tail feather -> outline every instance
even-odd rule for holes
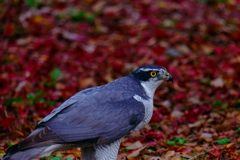
[[[47,127],[43,127],[45,128],[41,128],[37,129],[31,134],[23,141],[17,144],[12,146],[8,149],[6,154],[3,158],[2,160],[28,160],[33,158],[39,155],[45,155],[49,154],[54,151],[58,147],[57,142],[63,142],[63,140],[59,139],[53,131]],[[42,153],[47,147],[51,146],[46,152]],[[52,137],[56,136],[55,137],[55,138]]]
[[[34,148],[21,151],[15,152],[16,153],[11,153],[11,150],[4,156],[2,160],[31,160],[31,159],[36,157],[37,156],[47,148],[48,147],[37,147],[39,148]]]

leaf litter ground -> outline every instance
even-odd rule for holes
[[[240,26],[239,0],[224,1],[220,0],[207,1],[197,0],[179,0],[139,1],[99,0],[73,1],[67,2],[56,0],[45,1],[21,0],[10,1],[2,0],[0,4],[1,19],[0,23],[1,41],[0,62],[1,60],[0,89],[1,100],[0,105],[0,156],[4,155],[5,150],[10,146],[22,140],[33,130],[36,123],[76,92],[91,86],[102,85],[129,73],[134,69],[144,64],[154,64],[165,66],[174,77],[174,84],[163,83],[155,94],[154,112],[150,124],[140,131],[124,138],[119,153],[119,159],[136,160],[140,159],[153,160],[187,160],[200,159],[238,160],[240,156],[240,36],[239,30]],[[56,160],[61,159],[80,159],[80,149],[76,149],[56,153],[44,159]]]

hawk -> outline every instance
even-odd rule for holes
[[[9,148],[2,160],[29,160],[36,157],[41,157],[48,156],[53,152],[77,147],[81,147],[82,159],[85,160],[116,160],[121,141],[124,136],[128,134],[139,130],[145,126],[151,119],[153,111],[153,97],[156,89],[164,80],[169,81],[173,81],[172,75],[163,67],[156,65],[144,65],[126,76],[115,80],[105,85],[88,88],[77,93],[67,100],[38,123],[34,131],[23,141]]]

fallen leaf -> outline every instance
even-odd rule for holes
[[[136,149],[144,147],[143,146],[143,145],[140,141],[136,141],[136,142],[126,147],[126,149],[132,150]]]
[[[140,148],[136,150],[135,150],[130,154],[127,156],[128,158],[137,157],[140,153],[145,147],[146,146]]]
[[[161,157],[164,159],[169,159],[175,155],[175,151],[167,151],[167,153]]]
[[[230,142],[230,139],[226,138],[220,140],[218,140],[215,142],[222,145],[226,144]]]
[[[214,139],[212,139],[212,134],[210,133],[202,133],[200,136],[200,138],[204,139],[205,141],[210,142]]]
[[[218,78],[216,79],[211,81],[210,84],[215,87],[223,87],[224,86],[224,82],[222,78]]]

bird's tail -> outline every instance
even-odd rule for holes
[[[7,153],[1,160],[30,160],[35,157],[37,156],[46,149],[45,145],[44,147],[33,148],[24,150],[23,151],[11,152],[12,149],[10,147]],[[15,147],[13,146],[12,146],[13,148]]]

